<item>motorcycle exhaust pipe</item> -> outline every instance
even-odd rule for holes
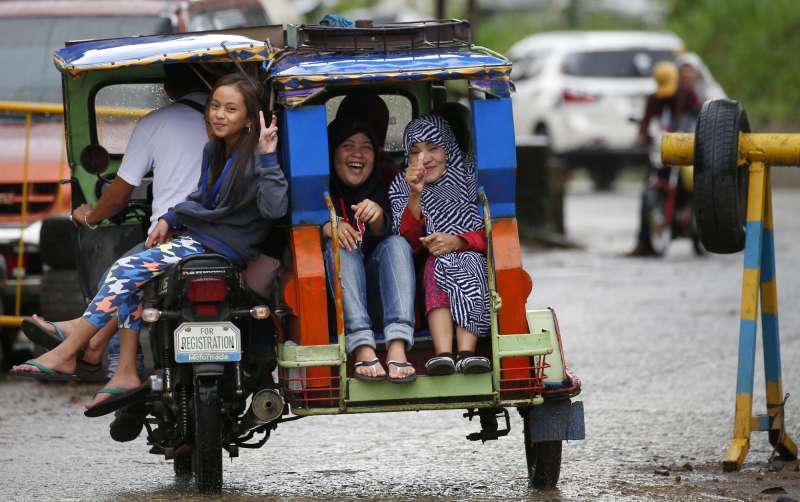
[[[283,412],[284,406],[284,399],[277,390],[271,389],[262,389],[254,394],[252,399],[251,404],[244,417],[242,423],[244,430],[251,430],[262,425],[273,421],[280,417]]]

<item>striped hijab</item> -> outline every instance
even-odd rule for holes
[[[441,232],[455,235],[483,229],[483,223],[476,203],[477,193],[476,172],[472,160],[460,150],[450,126],[442,117],[435,115],[426,115],[409,122],[404,134],[404,145],[407,165],[411,147],[416,143],[425,141],[436,144],[446,152],[447,166],[443,175],[436,182],[425,185],[421,196],[421,207],[425,222],[426,234]],[[457,324],[479,336],[487,334],[489,329],[488,283],[486,273],[486,259],[483,254],[471,251],[449,253],[436,258],[434,270],[437,284],[448,294],[453,318]],[[401,219],[408,202],[410,188],[404,177],[404,172],[394,178],[389,190],[393,231],[399,233]]]

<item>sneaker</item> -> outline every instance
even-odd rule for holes
[[[425,365],[427,375],[432,376],[441,376],[454,374],[456,370],[454,361],[449,353],[442,353],[428,360]]]
[[[473,374],[486,373],[491,371],[491,364],[487,357],[480,356],[469,356],[459,359],[455,366],[456,372],[463,374]]]

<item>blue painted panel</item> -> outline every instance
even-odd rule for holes
[[[780,344],[778,319],[777,315],[762,313],[762,320],[764,360],[765,368],[765,377],[768,382],[778,382],[781,378],[781,367]]]
[[[754,371],[755,357],[756,323],[754,320],[741,319],[740,322],[739,351],[737,377],[737,393],[746,393],[752,395]]]
[[[289,174],[289,182],[291,198],[290,203],[293,224],[306,223],[321,224],[328,220],[328,215],[322,194],[329,189],[328,176],[329,168],[326,113],[324,106],[320,105],[284,111],[283,137]]]
[[[775,271],[774,248],[774,234],[772,230],[765,228],[763,234],[760,280],[763,283],[771,281],[774,276]]]
[[[309,224],[319,225],[323,224],[329,220],[329,214],[327,210],[307,211],[292,211],[292,225]]]
[[[502,99],[477,100],[471,101],[476,161],[479,169],[515,168],[516,164],[516,154],[511,99],[504,98]]]
[[[484,170],[478,172],[478,182],[479,186],[483,186],[489,200],[492,217],[506,217],[515,215],[515,181],[516,171],[512,168],[502,169]]]
[[[474,133],[475,157],[480,183],[484,185],[493,217],[513,216],[515,212],[516,171],[516,156],[511,99],[475,100],[471,102],[472,110],[472,126]]]
[[[749,269],[755,269],[759,267],[760,263],[761,250],[762,222],[760,221],[748,221],[746,224],[746,240],[744,254],[744,268]]]

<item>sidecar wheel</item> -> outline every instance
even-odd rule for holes
[[[552,441],[544,441],[531,444],[530,441],[531,434],[530,430],[531,426],[530,419],[527,413],[523,413],[523,420],[525,449],[529,482],[535,489],[542,490],[547,490],[555,488],[560,476],[562,448],[562,441],[558,440]]]
[[[194,409],[195,427],[192,455],[196,486],[200,492],[220,492],[222,485],[222,439],[221,406],[219,378],[215,377],[197,377],[195,383]]]

